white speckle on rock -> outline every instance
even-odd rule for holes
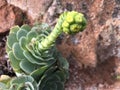
[[[116,49],[118,50],[118,52],[116,56],[119,57],[120,57],[120,48]]]

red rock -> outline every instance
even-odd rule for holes
[[[0,0],[0,8],[7,4],[6,1],[7,0]]]
[[[83,33],[82,31],[82,35],[80,34],[76,36],[76,40],[77,38],[79,43],[75,45],[70,45],[73,47],[72,50],[68,50],[71,51],[67,53],[72,53],[72,54],[76,60],[77,60],[81,67],[81,64],[84,64],[86,66],[90,66],[94,67],[101,61],[103,61],[109,58],[112,54],[111,55],[103,50],[104,48],[100,46],[97,45],[103,42],[107,42],[105,41],[100,42],[100,40],[99,39],[102,31],[104,34],[107,29],[106,30],[102,28],[106,26],[106,21],[111,18],[112,18],[112,14],[115,6],[115,2],[112,0],[93,0],[95,1],[87,0],[89,1],[81,0],[82,1],[76,0],[69,0],[71,1],[66,0],[62,0],[63,5],[67,8],[68,6],[66,5],[72,5],[74,10],[76,10],[84,13],[86,17],[88,22],[86,30]],[[107,34],[109,34],[107,38],[103,37],[105,40],[109,39],[110,41],[110,37],[109,37],[111,34],[109,30],[107,30],[109,31],[105,33]],[[113,49],[111,46],[111,51],[109,50],[107,51],[111,53]],[[67,51],[61,50],[61,52],[65,52]],[[111,42],[108,44],[112,45],[112,42]],[[109,46],[105,46],[106,48]],[[109,9],[109,10],[107,9],[108,7]],[[110,25],[111,24],[107,25],[110,26]],[[69,43],[72,44],[72,42]],[[67,4],[68,3],[70,4]],[[66,43],[67,45],[67,42]],[[104,52],[101,52],[102,51]]]
[[[9,5],[4,1],[6,0],[2,0],[0,4],[0,33],[3,33],[7,31],[13,26],[17,24],[17,25],[21,25],[23,21],[23,12],[18,8],[11,5]]]
[[[31,17],[32,20],[35,20],[39,18],[40,17],[42,17],[40,16],[45,14],[45,12],[46,12],[53,1],[54,0],[28,0],[30,1],[26,0],[7,0],[8,3],[20,8],[28,13],[28,16]]]

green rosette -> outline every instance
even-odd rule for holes
[[[51,48],[44,50],[39,49],[39,43],[43,40],[49,35],[50,31],[50,30],[47,24],[39,24],[41,25],[36,25],[31,28],[27,25],[20,26],[22,27],[16,26],[11,28],[10,33],[7,39],[7,44],[6,49],[9,57],[10,63],[13,68],[13,69],[18,77],[24,75],[29,75],[33,77],[37,83],[41,81],[41,79],[44,75],[45,72],[51,67],[57,67],[57,68],[61,73],[64,69],[60,64],[61,60],[58,60],[59,53],[58,52],[54,45],[55,44],[51,45]],[[68,70],[68,65],[66,59],[65,61],[66,66],[67,64],[67,69],[65,70]],[[48,77],[47,75],[46,79]],[[66,76],[65,79],[67,78]],[[18,89],[21,90],[23,89]],[[64,74],[66,74],[65,72]],[[15,90],[14,88],[13,90]],[[62,70],[59,70],[60,69]]]

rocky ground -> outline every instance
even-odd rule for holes
[[[116,76],[120,75],[120,0],[30,0],[0,0],[0,75],[2,74],[6,74],[14,77],[14,73],[11,68],[8,59],[8,57],[5,51],[6,36],[9,34],[10,27],[16,25],[21,25],[25,23],[32,25],[36,22],[47,22],[49,25],[54,26],[59,15],[63,12],[69,10],[67,11],[75,10],[84,13],[85,17],[86,17],[88,22],[87,27],[83,32],[78,34],[74,36],[64,36],[64,35],[57,41],[59,41],[57,46],[61,53],[66,57],[70,64],[70,78],[66,83],[66,90],[120,90],[120,84],[119,77],[117,80]]]

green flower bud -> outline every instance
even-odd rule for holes
[[[80,31],[81,30],[81,26],[78,24],[73,24],[70,26],[70,30],[72,33],[76,33]]]
[[[82,23],[83,19],[82,20],[83,16],[82,14],[79,14],[75,16],[75,22],[80,23]]]
[[[63,29],[65,26],[65,28],[69,28],[69,23],[66,21],[64,21],[62,25]]]
[[[71,16],[67,15],[66,20],[69,24],[73,22],[74,22],[74,20],[73,16]]]
[[[70,32],[68,28],[63,28],[63,30],[66,34],[70,34],[68,33]]]
[[[70,34],[74,34],[80,32],[78,31],[83,31],[84,27],[85,29],[86,24],[86,20],[83,14],[73,11],[71,12],[67,12],[67,14],[68,15],[64,16],[63,25],[62,23],[63,32]],[[63,13],[63,15],[64,15],[64,14]],[[60,17],[60,19],[61,19],[61,18]]]

